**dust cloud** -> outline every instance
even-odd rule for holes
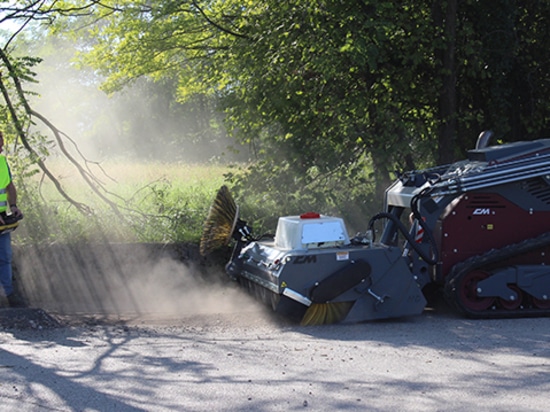
[[[116,316],[124,318],[149,318],[170,319],[205,314],[227,314],[252,311],[260,313],[265,309],[242,290],[229,282],[218,266],[203,265],[190,259],[190,251],[156,244],[81,244],[74,245],[26,246],[15,250],[16,281],[32,307],[38,307],[52,313]]]
[[[177,79],[169,79],[157,82],[141,78],[128,83],[122,90],[108,94],[101,89],[105,79],[97,70],[80,66],[75,60],[76,52],[83,47],[58,38],[50,38],[51,45],[37,52],[44,59],[36,68],[38,83],[26,86],[36,95],[31,97],[31,104],[34,110],[44,116],[58,129],[76,143],[77,149],[70,140],[65,141],[66,149],[74,156],[81,154],[88,160],[99,161],[112,158],[125,160],[179,162],[237,161],[249,158],[248,150],[226,134],[222,126],[222,115],[216,111],[211,100],[198,98],[188,103],[176,102]],[[57,153],[59,148],[50,130],[41,121],[36,121],[35,131],[39,131],[52,140],[51,153]]]
[[[14,263],[17,283],[32,306],[56,313],[69,314],[83,313],[128,316],[152,315],[167,318],[193,314],[258,311],[257,303],[242,291],[221,281],[226,276],[220,273],[221,267],[203,267],[198,263],[157,249],[168,247],[163,245],[115,244],[95,244],[83,243],[76,245],[27,245],[14,248]],[[201,126],[197,121],[213,115],[210,108],[198,108],[179,105],[175,115],[159,108],[159,104],[174,103],[172,94],[175,88],[165,84],[166,96],[162,95],[158,86],[146,81],[138,81],[121,93],[109,96],[99,89],[102,80],[96,71],[77,69],[72,60],[77,46],[53,39],[52,54],[41,54],[44,60],[36,69],[38,84],[29,85],[36,94],[31,100],[32,108],[48,119],[67,139],[63,144],[72,157],[98,162],[108,159],[124,162],[175,162],[182,164],[209,161],[222,155],[231,143],[225,135],[210,136],[208,130],[201,135],[197,133]],[[45,135],[50,142],[49,151],[54,155],[59,154],[59,145],[51,131],[37,120],[35,130]]]

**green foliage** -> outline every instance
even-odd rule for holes
[[[346,199],[346,203],[362,203],[361,198],[349,196],[367,192],[377,185],[379,195],[390,180],[392,170],[405,168],[430,158],[430,147],[416,137],[428,133],[434,126],[426,108],[435,101],[436,91],[423,71],[428,68],[431,51],[428,36],[420,31],[415,37],[409,36],[410,13],[422,13],[416,2],[397,6],[367,6],[362,2],[340,2],[300,1],[262,9],[253,15],[243,27],[247,37],[236,39],[231,62],[226,68],[238,81],[238,86],[225,89],[222,95],[222,103],[233,131],[256,145],[260,161],[249,170],[240,188],[251,192],[259,190],[277,198],[278,205],[293,204],[287,200],[299,198],[324,210],[333,208],[335,199]],[[427,23],[420,28],[426,31],[431,29]],[[414,56],[404,55],[414,48]],[[406,72],[402,71],[403,64],[411,69]]]
[[[151,185],[145,192],[139,203],[143,205],[145,215],[129,212],[129,222],[140,241],[151,241],[165,243],[188,241],[198,241],[202,232],[202,226],[206,217],[216,189],[212,184],[192,186],[184,189],[175,186],[170,182],[166,181]]]
[[[136,82],[151,91],[151,102],[172,109],[177,105],[186,112],[188,102],[201,102],[224,111],[222,116],[209,111],[197,127],[202,141],[216,142],[222,134],[222,121],[227,131],[252,148],[255,157],[247,166],[226,175],[257,225],[266,227],[274,215],[299,213],[313,208],[323,213],[339,212],[354,220],[380,207],[382,193],[397,171],[433,165],[439,159],[453,159],[472,147],[480,130],[494,129],[501,140],[531,139],[547,135],[548,92],[547,63],[550,59],[550,50],[546,47],[550,2],[499,0],[492,2],[450,0],[446,2],[407,0],[401,2],[349,0],[243,1],[229,0],[151,2],[147,0],[88,2],[81,0],[56,2],[56,6],[67,10],[57,15],[55,30],[84,40],[79,62],[105,77],[104,90],[113,94]],[[192,214],[179,214],[171,187],[158,185],[149,194],[166,205],[169,217],[160,224],[166,232],[189,224]],[[143,128],[139,122],[129,123],[136,132]],[[191,199],[184,209],[197,208]],[[82,9],[69,11],[71,5]]]
[[[460,146],[463,150],[472,146],[463,140],[465,136],[474,134],[480,130],[491,128],[501,137],[508,141],[534,139],[548,136],[550,132],[545,118],[549,108],[547,97],[550,85],[545,67],[550,59],[550,53],[543,40],[548,34],[548,20],[550,16],[550,3],[503,0],[491,3],[465,2],[459,10],[462,27],[459,40],[461,47],[457,49],[460,78],[460,105],[459,110]]]
[[[34,173],[34,167],[39,160],[48,157],[53,142],[41,133],[28,131],[32,123],[27,107],[27,99],[35,94],[27,89],[29,85],[37,82],[35,68],[42,60],[41,58],[24,56],[9,53],[6,49],[3,53],[5,59],[0,62],[0,73],[5,74],[2,78],[2,87],[8,97],[4,96],[3,102],[0,106],[0,127],[4,134],[6,147],[11,146],[12,157],[10,161],[11,167],[20,173],[27,175]],[[26,143],[35,151],[30,154],[20,139],[21,131],[26,131]],[[15,85],[20,84],[20,89]]]

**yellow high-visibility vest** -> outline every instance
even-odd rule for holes
[[[4,155],[0,155],[0,212],[5,212],[8,207],[7,191],[6,189],[11,181],[11,177],[6,158]]]

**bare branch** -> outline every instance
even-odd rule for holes
[[[8,107],[11,116],[19,137],[23,145],[30,154],[32,159],[39,167],[42,171],[54,184],[56,188],[62,196],[79,210],[80,212],[89,214],[92,213],[91,209],[87,206],[77,201],[67,194],[60,183],[47,167],[44,162],[28,141],[18,114],[12,102],[0,72],[0,90]],[[56,128],[42,116],[32,110],[25,97],[21,84],[9,59],[2,48],[0,48],[0,58],[8,70],[16,89],[16,91],[27,115],[36,117],[43,121],[53,131],[56,138],[59,138],[59,134]],[[88,178],[86,181],[93,189],[98,190],[90,182]],[[80,165],[71,158],[70,159],[75,165],[81,169]],[[112,202],[108,203],[113,207]]]
[[[58,145],[64,155],[73,165],[77,170],[83,179],[99,198],[106,202],[117,215],[121,215],[117,206],[100,192],[96,184],[92,180],[91,176],[70,154],[66,149],[64,145],[61,132],[46,118],[37,112],[31,109],[29,114],[39,119],[51,130],[55,137]]]
[[[43,161],[29,143],[24,132],[21,122],[13,104],[12,103],[8,91],[4,84],[3,78],[0,73],[0,90],[8,107],[11,116],[19,137],[25,147],[30,154],[33,160],[48,178],[52,181],[59,193],[82,213],[91,214],[91,211],[89,207],[75,200],[65,192],[63,188],[59,182],[46,166]],[[3,50],[1,51],[2,59],[4,56]]]

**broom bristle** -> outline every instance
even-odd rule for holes
[[[347,315],[353,304],[353,302],[334,302],[332,303],[326,303],[322,304],[318,303],[314,303],[310,306],[308,308],[300,324],[303,326],[309,326],[331,324],[342,321]]]
[[[204,256],[216,249],[227,245],[230,240],[238,214],[238,209],[228,189],[225,185],[219,189],[215,198],[209,210],[207,218],[204,223],[203,232],[200,242],[200,253]]]

